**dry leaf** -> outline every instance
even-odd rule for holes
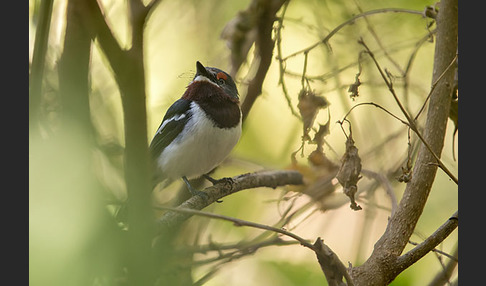
[[[303,121],[303,133],[304,131],[303,138],[305,140],[310,140],[309,132],[312,127],[314,123],[315,118],[319,110],[319,109],[327,107],[329,104],[327,100],[324,97],[316,95],[315,91],[306,90],[302,89],[299,94],[299,102],[297,106]]]
[[[357,191],[357,182],[363,177],[360,176],[361,168],[361,160],[358,154],[358,148],[354,144],[351,133],[346,142],[346,150],[343,156],[342,160],[342,164],[340,168],[336,177],[341,185],[343,186],[344,193],[350,198],[351,202],[350,207],[354,210],[361,210],[362,208],[356,203],[355,199],[355,195]]]

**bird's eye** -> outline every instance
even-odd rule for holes
[[[218,82],[220,85],[224,84],[227,78],[227,75],[224,73],[222,72],[218,72],[220,73],[217,73],[216,77],[218,81]]]

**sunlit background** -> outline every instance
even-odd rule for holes
[[[96,263],[103,269],[115,268],[117,256],[107,249],[92,249],[93,241],[102,240],[110,209],[102,213],[97,206],[106,204],[107,192],[115,199],[125,199],[125,191],[121,156],[109,158],[98,149],[82,152],[86,139],[78,137],[75,129],[56,145],[46,144],[43,136],[30,138],[30,240],[30,285],[58,285],[54,282],[70,281],[69,285],[79,285],[91,263]],[[330,105],[317,114],[316,125],[329,122],[330,133],[325,137],[324,154],[337,165],[344,152],[346,137],[338,122],[356,103],[375,102],[399,117],[403,116],[377,71],[365,55],[358,98],[351,99],[348,90],[358,72],[358,60],[363,47],[357,43],[361,36],[384,67],[391,73],[396,91],[410,112],[416,115],[431,88],[434,48],[434,40],[422,40],[436,27],[428,28],[431,19],[408,13],[381,13],[362,18],[345,27],[332,37],[328,45],[321,45],[309,52],[306,73],[312,80],[307,83],[315,92],[327,99]],[[182,1],[164,0],[156,8],[145,28],[145,54],[148,132],[150,141],[168,107],[181,96],[194,75],[196,61],[230,71],[230,51],[221,35],[224,28],[240,11],[246,9],[251,1]],[[315,145],[306,143],[303,151],[298,151],[302,143],[302,122],[292,112],[279,83],[279,66],[274,48],[274,57],[263,86],[263,92],[249,113],[241,139],[229,158],[213,175],[217,178],[265,169],[292,169],[292,153],[303,168],[308,167],[307,156],[315,149]],[[356,200],[364,209],[354,212],[349,206],[349,200],[338,186],[332,195],[297,213],[285,228],[313,242],[320,236],[345,264],[360,265],[370,255],[374,244],[384,232],[391,209],[390,199],[383,186],[365,176],[358,185],[360,191]],[[325,279],[313,252],[299,245],[261,247],[257,252],[223,264],[205,263],[193,268],[193,278],[196,282],[210,271],[217,270],[204,285],[325,285]],[[384,8],[402,8],[421,11],[436,1],[345,1],[291,0],[285,15],[281,46],[283,57],[299,51],[319,41],[337,26],[363,11]],[[407,127],[388,114],[370,105],[355,108],[349,117],[355,143],[361,157],[363,169],[386,175],[397,198],[401,197],[405,184],[394,179],[406,161],[408,149]],[[99,146],[124,146],[122,106],[119,91],[103,53],[96,42],[92,47],[90,108]],[[312,201],[310,197],[297,192],[293,188],[263,189],[244,190],[225,198],[222,203],[210,205],[206,211],[269,225],[277,225],[284,210],[294,202],[293,211]],[[457,185],[439,170],[428,201],[411,241],[420,243],[456,211],[458,199]],[[252,239],[263,233],[257,229],[238,227],[226,222],[193,216],[188,222],[181,237],[181,244],[232,244]],[[54,1],[43,89],[48,110],[44,119],[55,127],[56,119],[55,93],[58,87],[56,63],[62,53],[67,1]],[[430,252],[427,256],[399,275],[391,285],[426,285],[441,271],[449,258]],[[125,1],[101,1],[110,25],[122,46],[127,47],[129,31]],[[296,112],[305,55],[300,54],[287,60],[285,82],[292,107]],[[457,137],[453,138],[454,125],[449,121],[442,157],[446,166],[456,175],[458,162],[453,159],[453,140],[457,160]],[[253,47],[235,79],[243,101],[252,73],[250,66],[253,56]],[[32,55],[39,1],[29,0],[29,60]],[[437,248],[451,254],[457,243],[457,230]],[[162,202],[173,196],[170,192],[183,182],[155,194],[155,199]],[[66,155],[62,147],[80,145],[80,153]],[[401,74],[416,51],[406,82]],[[99,252],[99,261],[87,261],[91,251]],[[210,254],[197,254],[194,261],[204,261]],[[425,117],[423,113],[418,121],[423,124]],[[347,134],[349,125],[343,124]]]

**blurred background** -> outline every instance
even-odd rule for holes
[[[354,105],[367,102],[378,104],[400,118],[404,118],[383,80],[358,41],[361,37],[375,54],[381,66],[388,71],[400,100],[411,114],[417,115],[430,91],[433,65],[435,24],[433,20],[414,13],[385,11],[361,18],[343,27],[325,44],[318,45],[305,56],[302,50],[320,41],[341,24],[364,11],[392,8],[421,12],[436,1],[357,1],[333,1],[301,0],[288,2],[281,27],[275,21],[273,37],[280,33],[280,42],[275,46],[272,61],[259,96],[245,120],[241,140],[226,161],[212,176],[218,178],[266,169],[297,169],[304,174],[306,186],[247,190],[225,197],[222,203],[210,205],[205,211],[284,228],[314,242],[320,236],[345,264],[360,265],[371,254],[374,244],[384,231],[392,209],[391,196],[399,200],[406,185],[397,180],[411,153],[413,162],[418,141],[414,135],[409,139],[407,127],[384,111],[369,105],[357,106],[348,116],[365,175],[359,182],[356,200],[363,210],[355,211],[349,207],[349,199],[332,177],[333,165],[339,166],[350,124],[338,124]],[[46,140],[60,128],[62,104],[57,95],[59,87],[57,62],[61,56],[66,22],[66,0],[55,0],[53,6],[43,78],[41,132],[30,136],[30,172],[29,213],[30,285],[85,285],[87,273],[96,277],[91,285],[115,285],[114,277],[120,275],[117,263],[121,259],[117,246],[108,242],[118,230],[113,223],[113,202],[126,199],[123,167],[124,126],[120,92],[104,54],[95,40],[91,48],[89,106],[95,137],[94,144],[73,127],[53,140]],[[236,16],[250,5],[251,0],[231,1],[163,0],[156,6],[145,27],[144,38],[148,143],[150,141],[168,107],[181,96],[194,75],[196,61],[228,71],[232,69],[231,50],[222,34]],[[180,248],[193,252],[192,278],[206,285],[327,285],[314,253],[283,237],[279,241],[275,234],[252,228],[237,227],[227,222],[194,216],[184,225],[179,238]],[[411,241],[419,243],[431,234],[457,210],[458,186],[439,170],[426,206]],[[318,109],[308,135],[313,137],[320,125],[328,124],[328,134],[323,137],[322,153],[332,164],[318,167],[309,157],[319,144],[303,140],[303,125],[299,111],[299,94],[303,87],[328,101],[328,106]],[[397,277],[390,285],[427,285],[443,268],[450,258],[432,252]],[[122,47],[128,47],[130,31],[126,1],[102,0],[102,5],[110,27]],[[454,124],[450,120],[442,156],[444,164],[457,175],[457,136],[453,138]],[[253,45],[235,78],[243,102],[254,71],[251,66],[255,59]],[[29,0],[29,59],[31,63],[41,0]],[[165,189],[154,192],[154,199],[160,203],[169,201],[183,182],[177,182]],[[456,230],[437,249],[452,255],[457,246]],[[359,97],[351,97],[349,89],[360,71]],[[278,58],[298,53],[285,60],[283,76]],[[418,118],[419,125],[424,124],[426,109]],[[281,8],[276,17],[284,16]],[[305,67],[305,81],[302,76]]]

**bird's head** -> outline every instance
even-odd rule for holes
[[[204,67],[198,60],[196,63],[196,73],[194,78],[191,84],[199,82],[208,82],[221,89],[227,95],[233,100],[238,101],[239,95],[236,85],[231,76],[225,72],[217,68],[211,67]]]

